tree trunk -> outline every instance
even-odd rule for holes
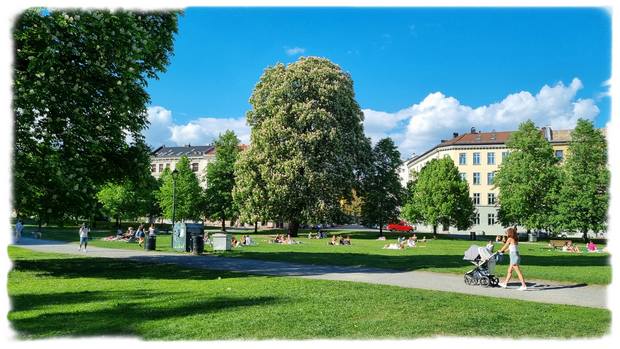
[[[254,224],[254,233],[257,234],[257,229],[258,225],[257,224],[257,220]]]
[[[437,235],[437,225],[433,225],[433,238],[436,239]]]
[[[224,231],[225,233],[226,229],[225,220],[225,216],[222,216],[221,221],[222,231]]]
[[[41,232],[42,228],[42,219],[40,214],[38,217],[38,232]]]
[[[289,222],[288,231],[288,232],[291,236],[292,237],[297,237],[298,235],[299,225],[300,225],[298,221],[294,220],[293,220]]]
[[[116,226],[118,230],[120,227],[120,216],[118,215],[116,215]]]
[[[588,231],[587,229],[584,229],[582,233],[583,242],[586,243],[588,239],[587,235]]]

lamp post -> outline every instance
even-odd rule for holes
[[[173,234],[174,234],[175,214],[176,193],[176,179],[178,175],[178,170],[176,169],[172,171],[173,188],[172,199],[172,224]],[[171,239],[172,242],[175,239]]]

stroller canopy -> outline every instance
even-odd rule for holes
[[[479,257],[480,257],[481,260],[486,260],[490,258],[491,254],[486,248],[477,246],[478,245],[472,245],[465,251],[463,260],[467,260],[472,261]]]

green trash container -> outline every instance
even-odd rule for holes
[[[202,254],[204,251],[204,238],[202,234],[198,234],[194,233],[196,234],[192,234],[192,254],[197,255]]]
[[[146,237],[144,246],[145,250],[152,251],[154,251],[156,248],[156,236],[154,235],[150,235]]]

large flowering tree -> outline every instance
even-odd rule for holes
[[[344,198],[350,198],[353,189],[358,185],[364,160],[370,152],[370,144],[363,132],[363,114],[354,97],[353,82],[350,75],[325,58],[304,57],[287,66],[278,64],[265,70],[250,99],[252,108],[247,114],[247,121],[251,128],[251,143],[249,149],[241,154],[235,172],[237,177],[234,195],[240,209],[242,219],[256,220],[260,218],[289,222],[289,233],[296,236],[300,223],[332,222],[342,216],[340,201]]]

